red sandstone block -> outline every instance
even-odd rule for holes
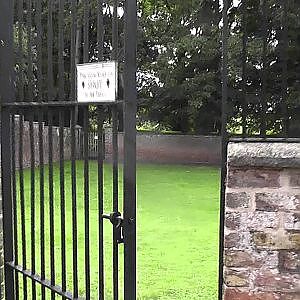
[[[263,247],[268,249],[272,249],[276,248],[276,241],[273,235],[269,233],[261,232],[254,232],[253,235],[253,240],[254,244],[258,247]],[[289,249],[289,247],[285,247],[282,249]]]
[[[299,251],[300,249],[300,233],[278,232],[275,231],[271,233],[269,232],[253,232],[252,235],[252,239],[254,243],[258,248],[262,248],[272,250],[290,250]]]
[[[229,289],[226,289],[224,295],[224,300],[279,300],[280,298],[281,297],[277,294],[276,293],[262,292],[250,293],[252,292],[241,291],[237,289],[231,289],[233,288]]]
[[[235,230],[239,228],[241,224],[241,217],[240,213],[234,212],[227,212],[225,216],[225,225],[227,228],[231,230]]]
[[[232,267],[257,268],[278,268],[278,251],[260,251],[258,252],[254,251],[250,252],[237,250],[229,250],[225,252],[225,259],[224,259],[226,267]]]
[[[243,251],[236,251],[232,250],[234,251],[227,251],[225,254],[225,265],[229,267],[252,267],[256,265],[256,261],[253,255],[247,252]]]
[[[295,187],[300,187],[300,170],[295,170],[297,171],[290,171],[290,175],[289,173],[290,179],[290,186]]]
[[[287,292],[291,293],[294,292],[299,292],[300,282],[300,275],[294,275],[286,273],[287,274],[281,274],[276,270],[265,270],[263,271],[259,272],[254,281],[255,286],[260,288],[266,291],[283,292]]]
[[[257,168],[250,169],[230,168],[228,174],[228,178],[227,183],[228,187],[232,188],[249,187],[257,188],[272,187],[280,187],[280,181],[279,183],[280,174],[280,170],[274,169],[261,169]]]
[[[292,246],[291,247],[292,250],[300,250],[300,232],[296,232],[298,233],[290,233],[289,236],[289,241],[290,241]]]
[[[225,248],[232,248],[237,247],[240,243],[241,238],[239,234],[240,233],[234,232],[232,233],[228,233],[230,234],[225,235],[225,240],[224,244]]]
[[[255,197],[256,205],[256,209],[260,211],[279,211],[296,210],[300,210],[300,195],[298,194],[284,193],[273,192],[275,193],[257,193]]]
[[[279,256],[279,267],[281,272],[285,272],[292,273],[300,274],[300,251],[295,252],[291,251],[280,251]]]
[[[227,268],[228,269],[225,269],[224,283],[229,287],[248,287],[249,285],[249,272],[244,270]]]
[[[227,193],[226,196],[226,206],[229,208],[235,209],[238,208],[249,208],[250,204],[250,197],[247,193],[243,192],[241,193]]]
[[[249,247],[251,239],[251,235],[250,232],[244,231],[236,231],[238,232],[234,232],[226,234],[225,235],[225,248],[235,248],[241,250],[246,248]]]

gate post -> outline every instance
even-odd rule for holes
[[[124,104],[124,206],[124,292],[124,300],[136,300],[136,105],[137,96],[136,83],[136,53],[137,31],[137,0],[127,0],[125,11],[126,16],[125,31],[125,57]]]
[[[222,38],[222,101],[222,114],[221,118],[222,122],[221,134],[222,138],[222,161],[221,176],[220,199],[220,205],[219,228],[219,263],[218,286],[218,300],[221,300],[223,296],[223,275],[224,255],[223,253],[224,245],[225,205],[226,176],[227,172],[227,149],[228,145],[227,122],[227,112],[228,90],[228,37],[229,33],[228,24],[228,7],[229,5],[228,0],[224,0],[223,3],[222,17],[223,21]]]
[[[13,253],[13,210],[11,192],[11,148],[10,115],[8,110],[1,107],[1,159],[2,192],[3,218],[3,236],[4,254],[5,290],[5,299],[15,299],[14,276],[14,272],[6,263],[14,260]],[[13,1],[0,0],[0,71],[0,103],[7,102],[12,102],[14,98],[14,79],[13,56],[14,51],[13,46]]]

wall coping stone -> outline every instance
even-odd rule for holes
[[[283,168],[300,168],[300,143],[267,142],[263,143],[252,143],[243,142],[239,143],[229,143],[228,148],[228,165],[234,167],[260,167]]]

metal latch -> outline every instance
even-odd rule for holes
[[[124,220],[122,217],[120,212],[113,212],[110,214],[103,214],[102,217],[104,219],[109,219],[112,224],[114,228],[114,232],[116,233],[116,239],[118,244],[122,243],[124,242],[123,233],[123,224]]]

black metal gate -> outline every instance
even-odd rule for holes
[[[12,1],[0,0],[0,60],[1,136],[5,281],[5,299],[55,299],[59,296],[63,299],[136,299],[136,132],[136,41],[137,13],[136,0],[119,1],[57,0],[20,0]],[[75,68],[77,63],[102,61],[115,60],[119,62],[119,93],[117,102],[90,103],[80,104],[76,102]],[[104,178],[103,128],[107,122],[112,124],[113,136],[112,192],[110,197],[111,201],[106,201]],[[104,228],[109,220],[112,224],[112,278],[111,289],[106,288],[104,247],[106,242]],[[97,130],[97,150],[96,179],[91,178],[91,163],[88,156],[88,138],[90,129]],[[118,127],[124,127],[124,164],[122,185],[119,189]],[[83,129],[83,161],[77,161],[77,125]],[[120,282],[124,287],[122,296]],[[105,211],[105,207],[111,207],[110,211]],[[122,260],[118,253],[124,253]]]

